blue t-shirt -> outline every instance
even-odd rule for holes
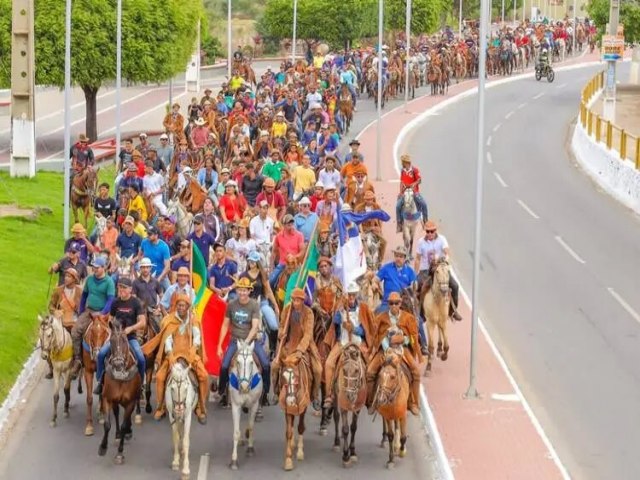
[[[416,275],[413,269],[406,264],[399,268],[395,264],[394,262],[389,262],[378,271],[377,276],[383,283],[383,296],[382,303],[386,305],[390,293],[395,292],[401,293],[402,289],[409,287],[416,279]]]
[[[303,234],[304,240],[305,242],[309,242],[315,226],[319,219],[318,215],[312,211],[307,217],[299,213],[295,215],[294,220],[295,227],[299,232]]]
[[[234,280],[231,276],[237,274],[237,264],[233,261],[226,258],[224,264],[220,266],[216,263],[213,264],[209,270],[209,278],[215,278],[215,288],[225,288],[229,287],[234,284]]]
[[[68,239],[65,243],[64,251],[66,253],[73,247],[79,251],[79,259],[85,263],[88,263],[89,259],[89,253],[86,242],[83,240],[78,240],[72,237]]]
[[[183,258],[183,257],[179,257],[172,261],[171,266],[171,270],[177,272],[180,267],[183,267],[190,268],[190,261]]]
[[[150,259],[153,265],[152,267],[152,275],[158,277],[164,269],[164,262],[170,258],[170,249],[164,240],[158,239],[157,243],[153,244],[149,238],[145,238],[141,243],[142,256]]]
[[[209,264],[209,249],[214,246],[215,240],[210,234],[205,231],[204,230],[202,234],[199,238],[193,231],[187,238],[188,240],[192,240],[198,247],[204,258],[206,266],[210,265]]]
[[[130,237],[123,231],[118,237],[116,242],[116,246],[120,248],[120,257],[125,258],[137,255],[141,246],[142,238],[138,234],[133,231]]]

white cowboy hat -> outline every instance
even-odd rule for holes
[[[195,120],[195,124],[199,126],[203,126],[206,122],[205,122],[204,118],[199,118]]]
[[[139,263],[139,267],[151,267],[155,266],[148,257],[144,257]]]
[[[359,293],[360,289],[359,285],[354,281],[355,282],[351,282],[346,289],[346,293]]]

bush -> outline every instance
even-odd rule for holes
[[[220,41],[215,37],[209,36],[203,40],[201,47],[203,53],[202,60],[202,65],[210,65],[216,62],[216,58],[223,56],[222,55],[222,47]]]

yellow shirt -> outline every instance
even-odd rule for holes
[[[295,167],[293,171],[294,189],[296,193],[300,193],[306,190],[313,189],[316,182],[316,178],[314,170],[311,168],[307,168],[301,165]]]
[[[140,221],[147,222],[148,215],[144,201],[141,195],[137,195],[134,200],[132,198],[129,204],[129,210],[128,208],[129,213],[133,211],[138,211],[140,216]]]
[[[232,77],[232,78],[229,83],[229,86],[230,90],[234,91],[238,89],[239,87],[243,85],[244,79],[241,77]]]
[[[271,133],[273,137],[283,137],[286,135],[287,129],[287,123],[285,122],[274,122],[272,125]]]
[[[141,238],[145,239],[148,235],[146,230],[142,223],[138,223],[134,228],[134,232],[138,234]]]
[[[322,68],[324,61],[324,56],[321,56],[318,55],[314,56],[314,67],[319,69]]]

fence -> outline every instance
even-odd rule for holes
[[[601,71],[589,81],[582,91],[580,109],[580,121],[590,137],[594,138],[597,143],[603,142],[609,150],[613,150],[617,152],[621,159],[633,161],[636,169],[640,170],[640,138],[627,132],[622,128],[605,119],[600,115],[593,112],[590,107],[590,103],[595,97],[601,93],[604,85],[604,76],[605,72]]]

